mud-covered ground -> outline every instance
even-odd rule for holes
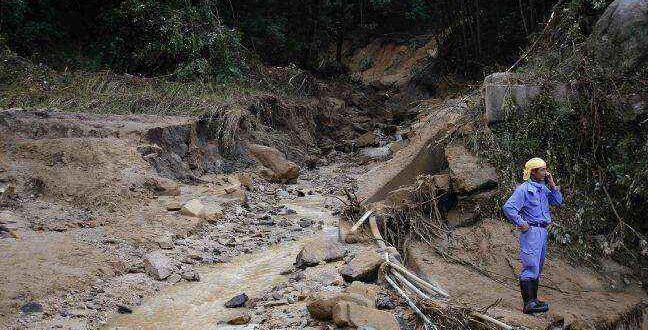
[[[214,181],[195,185],[180,185],[181,195],[136,199],[129,214],[115,214],[117,224],[110,219],[92,225],[93,214],[72,212],[43,200],[17,201],[13,206],[2,209],[2,221],[10,226],[18,238],[7,235],[0,240],[3,265],[0,269],[5,280],[2,287],[2,322],[4,328],[87,327],[92,328],[103,324],[121,308],[134,308],[141,303],[143,298],[180,282],[187,282],[185,274],[201,273],[200,265],[227,263],[241,255],[266,250],[273,246],[299,240],[337,225],[333,214],[339,211],[339,200],[335,198],[341,188],[351,183],[350,168],[342,163],[304,172],[297,183],[288,185],[270,183],[252,174],[249,189],[238,187],[244,191],[242,197],[226,204],[223,217],[214,222],[199,220],[166,209],[170,201],[177,198],[184,200],[218,194],[219,188],[238,182],[236,174],[201,178]],[[175,268],[174,274],[160,282],[146,274],[143,258],[146,254],[157,249],[169,257]],[[28,307],[36,304],[42,308],[42,312],[28,311]],[[290,267],[296,255],[286,255],[287,262]],[[314,203],[317,213],[303,208]]]
[[[323,239],[338,242],[338,223],[344,200],[343,189],[360,183],[360,195],[390,196],[390,190],[421,173],[437,174],[455,182],[460,175],[447,173],[455,160],[431,141],[461,125],[461,117],[466,108],[460,100],[428,109],[432,116],[423,116],[404,142],[368,149],[372,152],[389,149],[389,156],[332,152],[303,167],[293,183],[270,183],[254,162],[226,163],[200,133],[198,121],[183,117],[66,115],[43,112],[4,111],[0,120],[3,149],[0,171],[3,192],[0,213],[0,277],[0,327],[11,329],[95,329],[225,328],[229,327],[269,329],[334,328],[333,322],[316,320],[306,307],[319,297],[351,290],[372,291],[368,305],[383,307],[366,311],[394,319],[402,325],[416,323],[416,318],[383,283],[355,284],[341,276],[342,269],[366,256],[376,254],[373,243],[341,244],[337,257],[305,267],[295,265],[303,248],[329,252],[330,246],[319,247]],[[452,296],[452,303],[476,309],[519,328],[541,329],[558,317],[569,323],[581,321],[588,326],[615,319],[646,298],[645,291],[629,269],[608,261],[606,272],[600,273],[586,266],[570,264],[556,253],[551,253],[541,294],[557,306],[549,313],[532,317],[522,314],[515,279],[519,271],[514,228],[500,219],[476,219],[459,217],[456,223],[447,222],[447,238],[436,241],[439,251],[426,244],[411,242],[406,246],[409,265],[421,274],[442,284]],[[454,146],[468,179],[497,180],[476,167],[477,160],[463,148]],[[226,302],[244,292],[249,299],[239,308],[224,308]],[[461,196],[460,205],[483,193],[479,191]],[[201,210],[193,215],[187,205],[199,203]]]

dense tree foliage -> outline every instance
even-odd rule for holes
[[[237,1],[207,0],[200,1],[178,0],[114,0],[102,1],[3,0],[0,39],[21,54],[60,65],[82,65],[87,68],[107,67],[115,70],[148,74],[176,73],[180,78],[210,76],[222,79],[238,75],[245,67],[240,40],[251,50],[269,62],[279,64],[294,62],[311,69],[328,60],[340,60],[343,42],[360,43],[379,36],[401,36],[429,34],[438,38],[446,69],[475,76],[486,66],[509,63],[546,18],[554,0],[505,0],[501,1],[459,0],[252,0]]]

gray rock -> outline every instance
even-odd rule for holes
[[[161,249],[169,250],[174,248],[174,244],[172,240],[171,237],[165,236],[163,237],[159,237],[155,239],[155,241]]]
[[[377,309],[386,310],[391,310],[395,308],[396,308],[396,304],[393,300],[389,295],[383,293],[379,293],[376,298],[375,302],[375,306]]]
[[[233,297],[225,303],[225,307],[230,308],[236,308],[241,307],[247,302],[248,298],[248,297],[244,292]]]
[[[485,119],[488,124],[495,123],[504,120],[508,117],[513,116],[517,116],[523,114],[529,107],[533,98],[540,94],[541,90],[540,86],[510,84],[486,84],[484,87],[485,111]]]
[[[162,280],[168,277],[172,274],[175,267],[172,260],[163,253],[165,252],[159,250],[148,253],[144,257],[144,267],[146,272],[152,277],[158,280]]]
[[[519,81],[517,75],[513,72],[495,72],[485,77],[483,82],[484,86],[494,84],[498,85],[502,85],[517,84]]]
[[[193,270],[189,271],[187,271],[182,274],[182,278],[188,281],[200,281],[200,276],[198,272]]]
[[[390,146],[383,146],[385,147],[369,148],[365,148],[361,150],[360,151],[360,155],[363,157],[375,160],[386,160],[392,157],[392,150],[388,147]]]
[[[132,308],[126,305],[117,305],[117,309],[118,313],[123,314],[131,314],[132,312]]]
[[[445,153],[446,159],[448,163],[453,190],[459,194],[466,194],[481,190],[493,188],[497,185],[498,179],[495,168],[485,163],[479,159],[464,147],[460,145],[455,145],[446,147]]]
[[[168,283],[174,284],[180,282],[182,278],[179,274],[175,274],[175,273],[171,275],[166,279]]]
[[[598,54],[602,59],[610,61],[609,65],[616,65],[620,61],[625,68],[630,68],[645,60],[648,52],[648,2],[644,0],[616,0],[611,3],[595,25],[593,36]]]
[[[355,281],[368,282],[372,282],[376,280],[379,268],[383,261],[382,257],[377,253],[372,251],[368,252],[360,253],[342,268],[340,269],[340,273],[346,282],[351,282]]]
[[[281,189],[280,189],[276,191],[276,196],[279,198],[288,198],[290,197],[290,193],[288,191]]]
[[[305,228],[309,227],[313,224],[313,220],[304,218],[299,220],[299,225],[301,228]]]
[[[321,237],[311,241],[305,245],[299,253],[296,258],[295,266],[301,269],[318,265],[322,262],[328,262],[342,259],[348,252],[343,246],[333,239],[329,238]]]
[[[43,307],[40,303],[34,302],[28,302],[20,307],[20,311],[23,313],[27,314],[38,313],[43,312]]]

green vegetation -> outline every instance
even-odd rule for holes
[[[455,72],[470,78],[482,78],[486,67],[508,64],[513,61],[518,50],[526,44],[527,38],[546,18],[553,0],[516,1],[378,0],[352,0],[304,1],[298,0],[194,1],[172,0],[115,0],[101,1],[1,0],[0,41],[22,56],[58,68],[72,67],[94,71],[102,69],[152,76],[166,75],[179,80],[194,79],[224,81],[247,78],[253,73],[254,53],[268,63],[279,64],[295,63],[309,69],[323,68],[328,63],[341,60],[347,45],[364,45],[369,40],[384,35],[405,37],[424,34],[438,36],[443,63],[428,69],[436,74]]]
[[[568,251],[576,257],[596,261],[602,256],[611,256],[626,264],[640,260],[637,270],[645,276],[648,274],[648,264],[645,257],[648,253],[648,224],[645,219],[648,211],[648,113],[640,96],[648,93],[645,81],[648,71],[647,63],[637,63],[631,68],[621,64],[630,62],[620,49],[610,49],[619,55],[611,59],[601,55],[592,26],[606,6],[596,2],[574,0],[559,8],[561,16],[551,35],[560,37],[545,40],[542,46],[518,72],[526,81],[543,85],[546,91],[534,100],[532,107],[523,114],[511,103],[510,115],[506,121],[466,138],[466,142],[499,168],[502,178],[501,205],[521,178],[521,169],[527,159],[538,156],[545,158],[564,189],[567,204],[557,212],[557,223],[552,230],[555,241],[570,247]],[[561,86],[567,91],[565,98],[556,97],[554,91]]]

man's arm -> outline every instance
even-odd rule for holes
[[[525,194],[524,190],[519,186],[509,198],[502,208],[502,210],[508,219],[516,225],[516,226],[521,227],[528,225],[519,214],[521,210],[524,205],[525,198]]]
[[[563,197],[559,187],[555,185],[554,179],[551,173],[547,171],[547,179],[548,183],[549,191],[547,194],[548,201],[550,205],[559,206],[563,204]]]
[[[548,193],[547,194],[548,201],[550,205],[557,206],[561,206],[563,203],[563,198],[562,194],[560,190],[560,187],[557,186],[553,188],[555,189],[550,189]]]

